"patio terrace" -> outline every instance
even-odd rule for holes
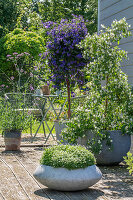
[[[35,143],[30,147],[21,147],[21,152],[5,152],[3,147],[0,148],[0,166],[1,170],[0,177],[0,200],[48,200],[103,200],[118,199],[133,200],[133,178],[129,175],[125,165],[122,162],[119,166],[115,166],[109,167],[101,166],[100,168],[103,174],[103,179],[92,187],[86,190],[75,192],[62,192],[51,190],[44,186],[38,183],[33,177],[33,173],[39,163],[39,160],[41,156],[43,151],[43,147],[39,147],[39,143]],[[4,138],[0,137],[1,145]],[[131,152],[133,152],[133,143]],[[23,145],[28,143],[22,142]]]

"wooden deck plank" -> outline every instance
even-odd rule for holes
[[[22,183],[19,178],[19,176],[22,176],[22,170],[19,170],[20,175],[18,176],[11,171],[13,170],[10,166],[10,161],[12,161],[12,164],[20,166],[25,172],[25,177],[28,183],[27,176],[32,176],[31,179],[34,179],[33,183],[38,185],[38,189],[34,190],[33,188],[33,192],[36,196],[36,199],[43,199],[41,200],[47,199],[46,194],[48,195],[48,199],[53,200],[75,200],[73,199],[80,200],[99,200],[122,199],[129,199],[129,200],[133,199],[133,185],[130,177],[125,165],[123,165],[112,167],[100,167],[103,174],[103,178],[98,183],[86,190],[81,191],[77,192],[62,192],[51,190],[37,182],[32,175],[37,166],[41,157],[43,152],[42,148],[38,148],[21,148],[22,152],[4,152],[4,147],[0,153],[0,165],[1,169],[0,174],[1,175],[0,180],[0,200],[26,200],[30,198],[26,194],[23,187]],[[10,156],[9,162],[6,164],[1,160],[6,158]],[[14,156],[16,159],[15,161]]]
[[[72,200],[89,200],[87,199],[91,200],[81,191],[77,191],[73,192],[65,192],[66,195]],[[93,200],[94,200],[94,199],[93,198]]]
[[[30,157],[24,156],[16,156],[16,157],[23,166],[24,168],[25,166],[25,168],[32,177],[33,175],[33,173],[36,168],[39,164],[39,160],[37,160],[41,158],[38,156],[37,158],[36,153],[34,153],[29,156]],[[51,190],[46,187],[43,185],[38,183],[41,188],[42,189],[42,190],[37,190],[36,192],[35,190],[35,195],[38,191],[38,195],[42,195],[39,193],[43,193],[42,192],[43,189],[43,192],[44,192],[51,198],[49,199],[60,200],[70,200],[70,198],[69,197],[65,195],[65,193],[54,190]]]
[[[25,200],[29,200],[29,199],[23,189],[14,175],[9,167],[5,163],[3,160],[4,159],[0,157],[1,174],[0,187],[0,192],[4,199],[9,200],[17,200],[21,199]],[[10,189],[9,187],[10,184]]]
[[[40,189],[40,186],[34,181],[33,177],[29,175],[23,166],[23,164],[22,166],[15,157],[15,156],[12,155],[12,157],[10,156],[5,156],[4,159],[5,162],[8,163],[11,168],[19,181],[24,189],[25,192],[29,198],[29,199],[34,200],[42,200],[42,196],[36,196],[36,194],[34,194],[34,190],[35,191]],[[45,194],[44,193],[43,198],[45,200],[51,199]]]
[[[5,199],[1,193],[0,194],[0,200],[5,200]]]
[[[101,200],[105,200],[103,199],[109,200],[103,195],[105,194],[101,191],[93,187],[92,187],[88,189],[83,191],[86,196],[87,196],[89,200],[96,200],[94,199]]]

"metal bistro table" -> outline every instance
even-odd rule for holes
[[[61,97],[58,95],[33,95],[34,97],[35,102],[41,113],[41,120],[39,125],[35,133],[32,137],[31,143],[32,142],[33,142],[42,124],[43,126],[45,141],[44,145],[45,144],[46,144],[50,136],[52,136],[52,137],[56,142],[55,136],[53,134],[53,130],[55,126],[54,124],[52,127],[51,129],[48,124],[46,119],[48,111],[50,111],[50,109],[54,112],[55,116],[55,120],[59,120],[59,118],[61,114],[63,111],[65,105],[67,101],[67,97],[66,95],[62,95],[63,99],[64,98],[62,103],[58,109],[56,107],[55,109],[54,103],[55,99]],[[83,98],[84,99],[88,96],[86,95],[81,95],[83,96],[79,96],[73,97],[71,98],[72,102],[74,100],[78,100],[80,103],[79,99]],[[46,135],[45,130],[44,121],[49,131],[48,135]],[[38,101],[42,101],[42,105],[40,106],[39,107]],[[48,105],[47,109],[46,106],[46,105]],[[56,110],[58,110],[58,114],[57,112]],[[82,102],[83,104],[83,101]]]
[[[50,128],[47,122],[46,118],[48,111],[50,111],[51,108],[54,113],[56,117],[55,116],[55,120],[59,120],[59,118],[63,110],[65,104],[67,100],[67,96],[62,96],[65,97],[64,102],[61,106],[59,110],[59,113],[56,112],[56,107],[55,109],[53,103],[58,96],[59,98],[59,95],[42,95],[44,96],[38,95],[32,95],[34,96],[34,100],[41,113],[41,120],[39,125],[35,133],[32,137],[31,143],[32,142],[33,142],[42,124],[43,126],[44,133],[45,139],[45,143],[43,144],[46,144],[50,136],[52,136],[53,139],[56,140],[54,135],[53,134],[54,125]],[[50,134],[46,135],[45,130],[44,121],[49,131],[49,133]],[[39,102],[40,100],[42,104],[40,107]],[[49,102],[49,105],[47,109],[46,106],[48,104]]]

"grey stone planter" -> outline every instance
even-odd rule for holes
[[[39,165],[41,166],[38,166],[33,175],[37,181],[51,189],[53,189],[63,191],[71,191],[82,190],[87,188],[93,185],[99,181],[101,179],[102,175],[102,174],[98,167],[95,165],[90,166],[86,168],[82,169],[69,170],[65,168],[54,168],[50,166],[43,165]]]
[[[131,142],[131,136],[129,135],[122,135],[122,132],[120,130],[116,130],[114,131],[108,131],[110,132],[110,136],[112,140],[113,147],[112,152],[110,149],[109,151],[109,146],[106,145],[106,141],[103,142],[102,152],[99,154],[95,154],[96,160],[97,160],[97,164],[104,165],[114,165],[118,164],[123,161],[123,156],[126,156],[127,152],[130,150]]]
[[[58,141],[62,140],[61,135],[60,137],[61,132],[65,127],[66,129],[66,127],[65,123],[59,123],[59,121],[55,121],[54,124],[55,125],[56,137],[57,141]],[[63,141],[65,141],[62,143],[66,144],[67,143],[64,139]]]
[[[57,121],[54,122],[55,128],[57,141],[59,141],[63,140],[63,144],[67,144],[67,141],[62,139],[60,135],[63,129],[67,127],[66,126],[65,123],[60,123]],[[86,146],[86,145],[88,138],[89,136],[90,138],[90,133],[92,137],[92,132],[90,131],[88,131],[87,134],[88,135],[82,138],[80,136],[77,141],[77,143],[81,145]]]

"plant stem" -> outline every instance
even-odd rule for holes
[[[105,122],[106,120],[107,113],[108,103],[108,99],[106,94],[105,101]],[[106,80],[106,89],[107,91],[107,86],[109,77],[107,75]]]
[[[66,78],[67,87],[68,99],[68,118],[72,117],[71,116],[71,105],[70,92],[70,82],[68,78]]]

